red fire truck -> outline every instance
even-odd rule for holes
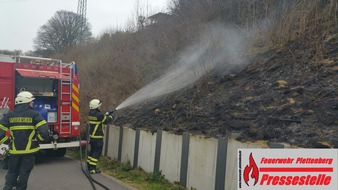
[[[21,91],[30,91],[35,97],[33,109],[39,112],[47,122],[50,129],[51,141],[40,144],[40,149],[55,156],[64,156],[66,152],[66,148],[73,147],[79,147],[81,143],[79,142],[80,132],[79,101],[79,88],[77,68],[74,62],[68,63],[64,63],[60,60],[56,59],[25,56],[16,56],[0,55],[0,102],[6,102],[6,107],[13,111],[16,95]],[[5,147],[0,147],[3,151]]]

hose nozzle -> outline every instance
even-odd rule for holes
[[[106,111],[106,115],[115,115],[113,114],[117,111],[116,110],[114,107],[111,111],[107,112]]]

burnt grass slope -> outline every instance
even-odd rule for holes
[[[185,132],[202,135],[208,137],[220,137],[233,138],[240,141],[254,141],[261,140],[273,142],[284,142],[295,146],[311,148],[317,148],[338,147],[338,40],[336,35],[326,36],[319,44],[317,40],[305,36],[289,43],[280,51],[273,50],[259,54],[251,58],[251,64],[237,72],[223,76],[207,76],[193,87],[161,97],[154,101],[118,110],[118,118],[114,125],[123,126],[128,126],[132,128],[140,128],[152,131],[160,130],[169,131],[179,134]]]

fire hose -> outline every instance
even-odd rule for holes
[[[82,171],[89,181],[93,189],[94,190],[96,190],[96,188],[94,184],[93,180],[89,173],[88,169],[84,169],[86,168],[83,168],[83,156],[82,151],[83,153],[81,142],[82,141],[81,138],[81,134],[79,135],[80,151],[80,161],[81,169]],[[87,152],[88,140],[86,142],[86,147],[85,152]],[[85,157],[87,157],[87,153],[85,153]],[[87,164],[86,162],[85,167],[87,168]]]
[[[96,190],[94,183],[102,187],[107,190],[109,190],[109,188],[104,185],[96,180],[92,178],[88,170],[88,166],[87,161],[85,163],[85,169],[83,166],[83,162],[82,147],[80,143],[80,160],[81,168],[83,172],[88,179],[93,189],[94,190]],[[88,126],[87,134],[86,137],[87,137],[86,141],[85,156],[86,160],[87,160],[88,155],[88,148],[89,136],[90,132],[89,134],[90,127]],[[81,144],[81,134],[79,138]]]

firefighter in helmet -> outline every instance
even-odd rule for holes
[[[100,109],[99,109],[102,103],[99,99],[94,99],[90,101],[89,105],[90,109],[88,118],[89,120],[90,127],[89,131],[90,139],[90,150],[88,154],[87,161],[88,170],[90,174],[101,173],[101,170],[96,167],[99,159],[100,158],[102,154],[103,144],[103,139],[105,131],[104,125],[112,122],[115,116],[114,111],[115,113],[115,110],[108,112],[105,114],[101,113]]]
[[[35,155],[39,150],[39,146],[38,141],[44,141],[48,136],[48,126],[46,122],[38,112],[32,109],[33,107],[33,100],[35,99],[31,93],[27,91],[23,91],[18,94],[15,100],[15,109],[4,116],[0,121],[0,143],[6,142],[10,138],[6,135],[6,131],[10,131],[12,142],[9,146],[9,151],[10,155],[8,172],[7,172],[4,190],[11,190],[15,185],[17,190],[27,189],[28,178],[35,164]]]

